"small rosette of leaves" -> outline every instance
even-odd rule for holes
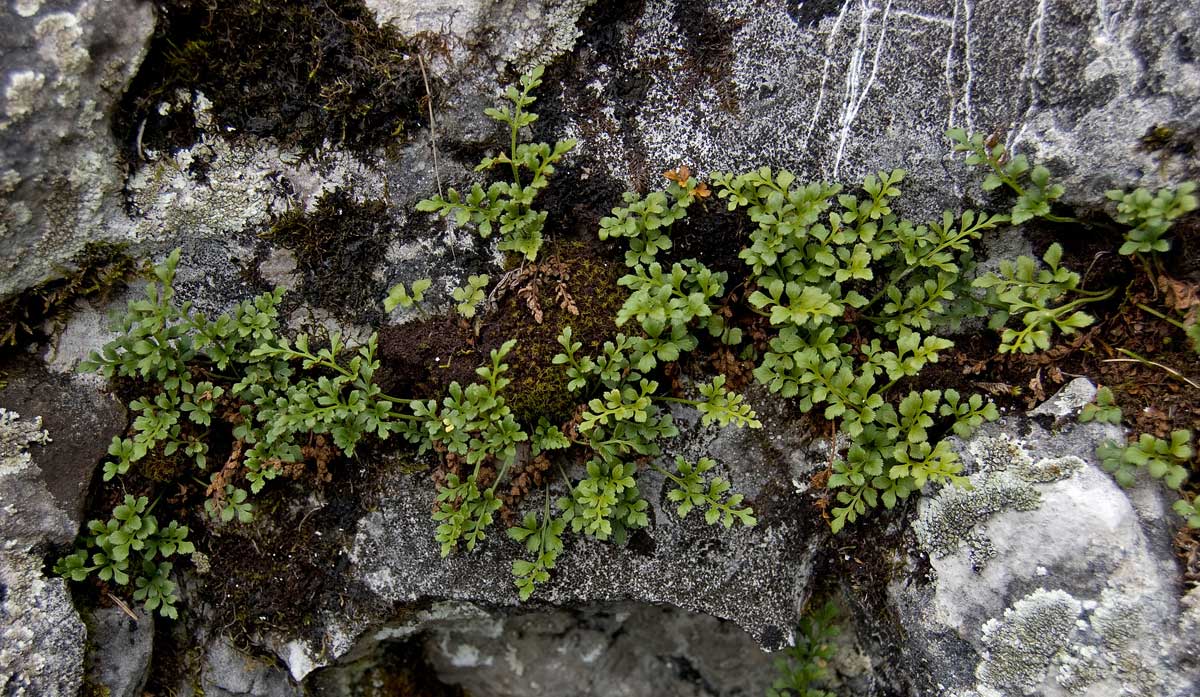
[[[1179,217],[1197,209],[1198,200],[1194,193],[1197,187],[1196,182],[1186,182],[1176,187],[1162,189],[1153,194],[1143,187],[1127,193],[1119,190],[1106,191],[1106,196],[1117,204],[1114,218],[1117,222],[1131,226],[1118,252],[1124,255],[1162,253],[1170,250],[1170,244],[1165,235]]]
[[[449,474],[444,486],[440,487],[436,496],[437,506],[432,519],[438,523],[435,539],[440,545],[441,556],[446,557],[457,548],[460,542],[464,542],[468,551],[473,551],[478,543],[486,539],[486,529],[494,522],[494,515],[503,502],[495,496],[494,488],[479,489],[475,474],[461,480],[457,475]]]
[[[1187,466],[1194,453],[1191,445],[1192,433],[1187,430],[1176,430],[1171,433],[1168,439],[1157,438],[1151,434],[1140,434],[1136,441],[1125,446],[1110,440],[1101,444],[1096,451],[1103,468],[1113,474],[1120,486],[1129,487],[1135,483],[1137,471],[1144,469],[1152,477],[1161,481],[1171,489],[1178,489],[1188,477]]]
[[[580,533],[602,540],[610,539],[619,544],[624,542],[630,529],[645,527],[648,523],[648,504],[641,496],[635,480],[636,468],[633,464],[594,458],[587,463],[587,475],[572,488],[569,496],[561,497],[557,502],[557,506],[563,513],[562,520],[570,524],[573,532]]]
[[[1120,407],[1116,404],[1114,395],[1111,389],[1105,386],[1098,389],[1094,400],[1083,407],[1078,418],[1079,422],[1086,423],[1093,421],[1118,425],[1122,422],[1123,416]]]
[[[484,291],[491,279],[488,275],[470,275],[467,280],[467,286],[456,288],[452,291],[452,297],[457,303],[457,311],[463,318],[470,319],[476,316],[478,305],[486,299]]]

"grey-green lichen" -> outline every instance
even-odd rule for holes
[[[1076,621],[1083,609],[1080,602],[1064,591],[1038,589],[1005,610],[1003,618],[989,620],[982,628],[982,641],[985,648],[984,659],[975,673],[982,684],[993,689],[1016,690],[1029,695],[1041,683],[1055,658],[1066,649],[1077,628]]]
[[[1066,478],[1083,468],[1084,462],[1076,457],[1045,458],[1035,462],[1019,442],[1006,433],[995,437],[980,437],[968,444],[968,453],[977,465],[977,471],[970,475],[971,488],[947,488],[925,503],[914,527],[919,541],[930,554],[941,557],[951,554],[962,545],[966,547],[974,569],[980,570],[994,554],[990,540],[977,529],[995,514],[1007,510],[1026,511],[1036,509],[1040,503],[1040,495],[1034,484],[1046,483]]]
[[[1135,594],[1110,587],[1102,591],[1099,600],[1082,601],[1063,590],[1037,589],[1014,603],[1002,616],[988,621],[981,628],[982,658],[976,669],[977,684],[974,690],[960,694],[993,697],[1000,695],[1060,694],[1050,686],[1056,684],[1069,695],[1125,695],[1131,697],[1151,697],[1164,694],[1165,683],[1142,654],[1137,642],[1145,633],[1146,619]]]

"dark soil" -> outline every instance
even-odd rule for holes
[[[355,151],[368,151],[389,143],[418,124],[422,116],[419,102],[426,94],[416,54],[439,50],[436,41],[401,37],[392,27],[379,27],[362,0],[296,0],[288,3],[257,0],[156,0],[157,22],[149,53],[123,101],[115,126],[119,142],[126,144],[131,159],[137,158],[137,134],[141,128],[143,147],[172,151],[190,146],[198,138],[190,113],[158,114],[158,102],[173,98],[177,89],[202,91],[213,103],[213,115],[221,127],[297,145],[310,153],[327,140]]]

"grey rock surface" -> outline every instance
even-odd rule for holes
[[[80,377],[48,371],[32,361],[0,387],[0,405],[18,413],[41,415],[43,426],[55,436],[39,448],[36,461],[44,488],[48,489],[58,507],[65,511],[76,526],[82,524],[85,501],[96,465],[105,456],[112,437],[123,433],[127,424],[125,408],[120,402]]]
[[[64,581],[56,577],[47,578],[42,573],[47,542],[66,545],[74,538],[76,526],[54,502],[32,453],[51,441],[37,415],[22,416],[0,406],[0,511],[5,512],[0,518],[0,616],[0,693],[17,697],[76,694],[82,685],[86,630],[75,609]]]
[[[788,167],[805,176],[850,182],[877,170],[904,166],[911,174],[909,189],[927,206],[958,208],[965,194],[978,197],[977,177],[959,163],[950,165],[944,131],[953,126],[998,133],[1010,147],[1046,162],[1067,186],[1070,201],[1094,206],[1107,186],[1159,185],[1162,177],[1196,176],[1197,163],[1187,158],[1160,158],[1140,148],[1140,139],[1155,127],[1166,126],[1171,135],[1193,143],[1198,135],[1193,125],[1200,110],[1200,69],[1190,48],[1200,39],[1200,20],[1187,0],[1150,3],[1016,0],[853,0],[799,3],[782,0],[715,0],[697,3],[650,0],[618,16],[615,28],[598,21],[595,36],[583,35],[563,87],[563,108],[585,152],[619,180],[657,186],[659,172],[683,162],[701,170],[742,170],[763,165]]]
[[[652,508],[650,528],[634,533],[624,547],[572,535],[549,581],[532,599],[533,606],[579,607],[626,601],[663,604],[733,622],[770,649],[788,643],[799,612],[808,597],[813,561],[826,532],[818,520],[790,519],[786,512],[799,504],[786,463],[805,454],[806,445],[783,429],[770,430],[774,415],[769,403],[759,412],[766,425],[762,431],[700,428],[694,415],[681,414],[681,427],[690,426],[673,450],[694,460],[702,454],[738,459],[736,467],[721,470],[759,513],[771,511],[756,528],[707,527],[696,513],[681,521],[667,499],[663,478],[648,469],[639,475],[639,487]],[[363,641],[372,642],[370,628],[390,623],[396,607],[411,607],[430,601],[475,603],[516,610],[517,594],[508,570],[523,548],[497,532],[475,550],[441,558],[430,514],[434,496],[426,474],[395,474],[378,486],[388,494],[376,509],[360,519],[349,556],[351,582],[374,596],[357,611],[324,612],[317,636],[296,642],[279,636],[276,651],[288,664],[294,678],[301,679],[315,668],[361,650]],[[406,632],[417,633],[423,625],[408,623]]]
[[[154,630],[153,616],[148,616],[138,608],[132,611],[139,617],[135,620],[118,608],[97,608],[87,620],[89,633],[88,678],[92,685],[106,689],[110,697],[140,697],[149,674],[153,652]]]
[[[1171,519],[1157,482],[1145,481],[1132,497],[1100,469],[1093,451],[1105,438],[1121,437],[1119,428],[1104,424],[1078,424],[1072,415],[1056,423],[1054,432],[1038,421],[1013,416],[987,426],[960,448],[973,489],[947,489],[922,499],[914,530],[931,566],[928,576],[891,585],[892,602],[909,637],[905,645],[915,658],[932,666],[930,693],[982,697],[1033,694],[1057,697],[1069,695],[1192,695],[1200,684],[1200,674],[1188,656],[1195,647],[1182,631],[1192,611],[1180,606],[1177,587],[1178,572],[1171,543]],[[1062,405],[1084,403],[1092,388],[1082,379],[1051,399],[1040,412],[1067,416]]]
[[[462,686],[471,694],[501,697],[655,697],[661,695],[696,697],[707,695],[760,696],[774,677],[770,657],[744,632],[731,623],[670,608],[636,604],[618,604],[569,612],[560,610],[543,613],[486,616],[474,622],[431,627],[424,641],[426,655],[444,682]]]
[[[287,671],[264,659],[242,652],[227,639],[219,637],[210,644],[206,653],[201,680],[202,694],[206,697],[297,697],[304,693],[288,679]]]
[[[48,276],[56,266],[80,251],[86,242],[124,238],[127,225],[122,203],[124,174],[110,129],[112,113],[139,66],[154,26],[151,4],[137,0],[83,0],[79,2],[25,0],[0,6],[0,169],[0,297],[16,292]]]

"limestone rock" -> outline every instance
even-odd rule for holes
[[[5,512],[0,518],[0,589],[0,692],[17,697],[76,694],[82,684],[86,632],[62,579],[42,575],[47,540],[62,544],[74,538],[75,526],[64,512],[55,506],[30,452],[51,441],[39,417],[25,418],[0,406],[0,511]]]
[[[430,661],[444,682],[463,686],[470,694],[500,697],[634,697],[726,695],[761,695],[773,677],[771,662],[754,641],[733,624],[671,608],[636,604],[622,604],[574,610],[481,618],[475,622],[431,627],[424,642]]]
[[[121,96],[139,66],[154,26],[152,5],[134,0],[84,0],[67,10],[61,4],[24,0],[0,6],[0,84],[3,100],[0,110],[0,227],[0,297],[15,293],[49,275],[55,266],[77,253],[86,242],[121,237],[120,225],[125,221],[121,196],[124,182],[116,145],[110,134],[111,117]]]
[[[113,607],[96,609],[89,619],[89,678],[91,684],[108,690],[110,697],[137,697],[141,695],[150,671],[154,636],[154,616],[148,616],[138,608],[134,610],[140,619],[134,621],[120,609]]]
[[[1094,450],[1104,439],[1121,436],[1115,426],[1066,420],[1052,433],[1036,421],[1010,417],[986,427],[960,448],[974,488],[946,489],[922,499],[915,530],[932,567],[927,576],[893,584],[889,592],[909,637],[906,645],[917,660],[931,667],[931,680],[959,697],[1103,695],[1117,694],[1179,696],[1194,694],[1200,675],[1185,663],[1190,647],[1180,627],[1185,618],[1176,593],[1177,570],[1170,539],[1172,520],[1155,481],[1141,484],[1149,493],[1131,499],[1097,463]],[[1086,394],[1091,386],[1078,383],[1049,401],[1056,413],[1075,394]]]
[[[563,67],[561,99],[570,124],[565,135],[580,137],[583,155],[621,181],[658,186],[658,173],[683,162],[701,170],[742,170],[765,165],[790,168],[804,175],[848,182],[880,169],[906,168],[921,214],[960,205],[963,195],[978,199],[980,175],[950,160],[944,131],[951,126],[998,133],[1009,147],[1044,161],[1066,185],[1071,202],[1096,206],[1107,186],[1160,185],[1160,171],[1176,180],[1197,175],[1196,161],[1145,151],[1140,139],[1159,126],[1169,139],[1195,144],[1200,102],[1200,72],[1192,48],[1200,37],[1200,19],[1186,0],[1153,3],[1009,0],[934,0],[915,6],[884,0],[797,3],[784,0],[713,0],[698,2],[650,1],[608,5]]]
[[[55,438],[41,445],[35,458],[42,489],[47,489],[54,498],[40,505],[53,506],[55,502],[70,518],[76,528],[83,523],[83,509],[96,466],[106,455],[111,438],[124,432],[126,425],[126,411],[123,405],[85,380],[79,380],[74,376],[50,372],[35,365],[25,365],[0,391],[0,404],[19,413],[44,415],[40,419]],[[70,543],[74,536],[74,530],[66,537],[56,537],[53,541],[58,544]]]
[[[229,640],[221,638],[213,641],[206,654],[202,677],[203,694],[207,697],[298,697],[304,693],[289,680],[286,671],[266,661],[239,651]]]

